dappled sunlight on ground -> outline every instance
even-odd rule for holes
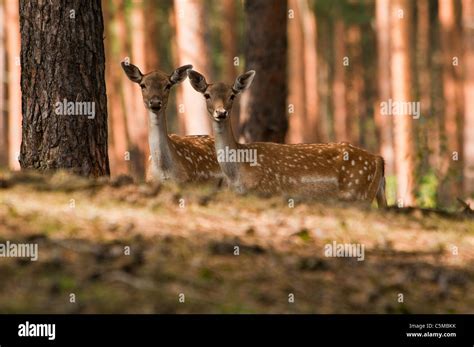
[[[22,258],[0,258],[0,312],[83,313],[171,313],[175,312],[214,313],[252,312],[261,313],[333,313],[408,312],[413,313],[474,312],[474,219],[458,214],[445,214],[432,211],[369,208],[295,201],[293,209],[284,198],[263,199],[253,196],[238,196],[224,189],[216,191],[215,187],[136,185],[121,179],[92,181],[60,173],[47,178],[32,174],[2,174],[0,181],[0,242],[33,242],[39,245],[39,260],[35,262]],[[324,246],[334,242],[360,244],[365,248],[364,260],[325,257]],[[70,293],[76,294],[76,303],[70,303]],[[179,302],[181,292],[185,298],[185,303]],[[290,294],[294,294],[294,303],[288,300]],[[130,256],[123,253],[130,246]],[[399,294],[403,294],[403,303],[399,302]]]

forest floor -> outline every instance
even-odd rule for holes
[[[81,179],[61,172],[49,177],[23,173],[2,173],[0,177],[0,242],[38,243],[39,259],[35,261],[23,258],[0,258],[0,313],[461,313],[474,312],[474,218],[468,216],[415,209],[382,209],[296,201],[294,207],[282,198],[265,199],[252,196],[238,196],[224,189],[215,192],[211,187],[135,185],[123,177],[110,181]],[[326,257],[325,246],[334,242],[363,245],[365,250],[363,262],[353,257]]]

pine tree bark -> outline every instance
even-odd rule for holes
[[[41,171],[59,169],[67,169],[77,174],[96,177],[110,174],[107,147],[107,105],[104,74],[105,65],[103,39],[103,26],[101,1],[59,0],[41,2],[22,0],[20,4],[21,54],[21,79],[23,126],[20,160],[22,169],[36,169]],[[57,103],[65,101],[75,103],[87,103],[88,110],[82,108],[82,113],[68,108],[60,110]]]
[[[6,35],[7,61],[8,77],[8,137],[8,160],[10,169],[16,170],[20,169],[19,159],[22,135],[21,101],[20,78],[20,67],[18,63],[20,56],[20,39],[19,20],[18,16],[19,10],[19,6],[17,1],[5,1],[6,28],[8,28]]]
[[[260,141],[284,142],[288,127],[286,99],[287,95],[287,4],[286,0],[269,1],[265,0],[253,0],[245,2],[246,26],[246,46],[245,50],[246,62],[246,70],[254,69],[257,74],[250,89],[245,92],[241,101],[242,113],[242,131],[244,139],[249,142]]]
[[[393,0],[391,4],[391,37],[392,55],[390,65],[391,65],[392,95],[394,101],[409,102],[413,101],[411,93],[412,83],[410,52],[410,25],[412,18],[411,0]],[[413,122],[412,115],[403,115],[399,114],[394,116],[394,132],[395,160],[397,179],[397,201],[398,205],[411,206],[415,205],[414,184],[415,165],[414,161]]]
[[[464,113],[464,135],[463,140],[465,160],[464,163],[464,195],[470,195],[474,193],[474,0],[463,0],[462,5],[464,36],[464,74],[465,78],[464,83],[464,100],[465,104]]]

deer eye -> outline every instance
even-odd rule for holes
[[[210,99],[210,95],[208,94],[204,94],[204,97],[209,100]]]
[[[146,88],[145,84],[140,84],[140,86],[142,90]]]
[[[235,99],[235,95],[233,94],[230,95],[230,100],[234,100]]]
[[[171,86],[171,84],[167,84],[165,87],[165,90],[170,90]]]

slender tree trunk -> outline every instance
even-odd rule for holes
[[[459,40],[461,35],[460,28],[457,24],[456,11],[454,0],[444,0],[439,2],[439,16],[441,35],[441,45],[443,53],[443,84],[444,106],[444,127],[446,139],[444,150],[442,153],[442,169],[443,179],[439,191],[439,197],[440,203],[448,205],[455,202],[456,197],[460,196],[462,188],[462,143],[460,140],[462,109],[457,90],[461,84],[459,71],[462,67],[459,61],[461,59],[460,42]]]
[[[8,167],[8,126],[6,108],[5,81],[6,79],[5,40],[5,20],[4,1],[0,1],[0,167]]]
[[[210,61],[209,54],[207,50],[206,27],[206,16],[205,3],[200,0],[174,0],[174,5],[179,66],[180,65],[192,64],[195,70],[205,75],[208,81],[212,81],[212,76],[210,76]],[[178,87],[181,89],[184,106],[184,110],[185,130],[187,134],[211,134],[210,124],[205,103],[201,95],[194,90],[189,83],[183,83]]]
[[[418,151],[421,162],[420,169],[420,175],[424,175],[428,171],[433,171],[433,167],[436,167],[434,156],[436,152],[431,144],[439,144],[439,117],[430,117],[431,111],[431,86],[432,82],[431,69],[431,60],[430,58],[433,53],[431,49],[430,38],[430,8],[428,0],[420,0],[416,2],[417,10],[417,23],[416,44],[417,46],[416,53],[417,82],[419,94],[421,117],[416,131],[418,142]]]
[[[283,0],[274,1],[262,0],[246,0],[245,4],[246,22],[246,70],[252,69],[258,72],[250,89],[244,93],[245,98],[241,101],[244,122],[242,126],[243,135],[246,141],[263,141],[284,142],[288,126],[286,101],[287,97],[287,31],[287,2]]]
[[[184,102],[183,89],[179,85],[178,88],[175,88],[176,97],[175,102],[177,119],[178,133],[182,135],[186,134],[186,121],[184,111]],[[177,40],[177,32],[176,15],[175,11],[169,11],[169,22],[171,30],[172,39],[170,44],[171,48],[172,61],[174,62],[175,67],[178,67],[180,62],[179,51]]]
[[[222,18],[220,22],[221,24],[221,32],[222,52],[224,63],[223,62],[222,80],[228,83],[232,83],[236,77],[239,71],[234,63],[234,59],[238,57],[238,35],[237,30],[238,26],[236,8],[237,2],[234,0],[222,0],[220,4],[221,8],[220,9]],[[235,138],[240,138],[240,105],[239,103],[240,99],[238,99],[234,102],[231,120]]]
[[[149,156],[148,133],[148,120],[147,111],[143,104],[143,100],[140,88],[135,84],[128,82],[131,87],[130,94],[126,94],[125,98],[127,102],[132,104],[131,113],[127,113],[127,126],[130,139],[130,156],[133,175],[140,179],[144,178]],[[147,65],[146,59],[145,48],[147,44],[145,36],[144,6],[143,1],[134,0],[132,4],[130,15],[130,27],[127,33],[131,38],[131,59],[133,64],[139,66],[143,73],[149,72],[145,70]]]
[[[309,0],[303,0],[298,2],[299,10],[302,17],[302,22],[304,45],[305,89],[305,126],[303,129],[303,141],[309,143],[318,142],[320,138],[319,133],[318,93],[317,68],[317,29],[316,16],[314,12],[310,7],[308,3]]]
[[[288,67],[289,71],[288,76],[288,99],[287,103],[289,107],[289,128],[287,136],[287,143],[300,143],[304,142],[304,129],[308,126],[306,117],[305,76],[305,59],[304,61],[305,48],[304,35],[302,21],[302,13],[298,4],[299,0],[289,0],[288,4],[289,8],[289,16],[287,25],[288,29]]]
[[[346,32],[348,45],[349,57],[349,67],[348,71],[349,77],[349,89],[348,93],[349,103],[349,108],[351,111],[351,119],[349,123],[351,142],[355,144],[365,146],[365,124],[367,112],[367,104],[365,98],[365,92],[364,69],[362,59],[362,34],[360,25],[354,24],[347,28]]]
[[[467,195],[474,193],[474,0],[463,0],[462,4],[464,31],[464,64],[465,68],[464,93],[465,106],[464,113],[464,152],[465,156],[464,169],[464,193]]]
[[[159,45],[158,45],[160,37],[159,36],[159,24],[157,14],[157,8],[160,4],[155,0],[144,0],[144,5],[142,6],[144,22],[145,32],[145,37],[146,45],[144,49],[146,49],[145,62],[145,70],[148,72],[154,70],[160,69]]]
[[[409,51],[410,47],[410,22],[412,18],[411,0],[393,0],[391,10],[391,32],[392,58],[390,63],[391,67],[392,92],[393,100],[396,101],[408,102],[412,101],[412,97],[411,93],[412,83],[410,55]],[[411,115],[394,115],[394,128],[395,161],[397,177],[397,201],[399,205],[407,206],[411,206],[415,204],[414,187],[414,171],[415,167],[414,160],[413,125]]]
[[[20,6],[21,50],[21,79],[23,122],[23,127],[20,162],[23,169],[53,170],[63,168],[84,176],[100,176],[109,174],[109,164],[107,150],[107,105],[104,76],[105,61],[104,57],[102,12],[100,1],[87,1],[73,0],[65,1],[55,0],[43,3],[21,0]],[[61,108],[57,103],[68,102],[67,107]]]
[[[392,125],[393,127],[392,117],[387,115],[381,115],[381,102],[387,102],[391,96],[390,73],[390,4],[389,0],[376,0],[376,23],[378,60],[377,71],[379,96],[377,104],[374,108],[375,114],[375,121],[378,129],[379,137],[379,144],[380,152],[385,162],[385,168],[386,174],[392,175],[394,172],[394,161],[393,140]]]
[[[120,62],[120,47],[122,38],[118,38],[115,28],[117,28],[117,7],[113,12],[111,7],[106,7],[103,12],[109,16],[105,18],[106,28],[106,38],[105,42],[106,58],[108,65],[106,72],[106,81],[108,89],[109,138],[110,138],[109,153],[111,172],[112,175],[126,174],[129,173],[129,166],[125,158],[127,150],[127,134],[126,130],[124,109],[122,104],[121,75],[121,70],[117,68]]]
[[[328,142],[330,138],[330,118],[332,103],[331,104],[332,88],[330,69],[330,65],[334,63],[334,59],[331,55],[331,50],[333,46],[332,27],[332,23],[328,17],[321,17],[321,20],[317,23],[318,27],[319,37],[320,38],[317,42],[318,68],[318,82],[317,86],[318,92],[318,132],[319,142]]]
[[[334,36],[338,38],[338,39],[334,41],[334,69],[333,92],[334,125],[335,141],[349,141],[347,116],[346,93],[346,68],[343,64],[343,60],[346,55],[345,38],[345,26],[342,19],[337,19],[334,25]]]
[[[6,28],[8,28],[6,36],[7,59],[8,77],[8,147],[9,152],[8,155],[9,167],[17,171],[20,167],[19,159],[22,134],[21,101],[20,76],[20,38],[19,15],[19,6],[17,1],[5,1]]]

